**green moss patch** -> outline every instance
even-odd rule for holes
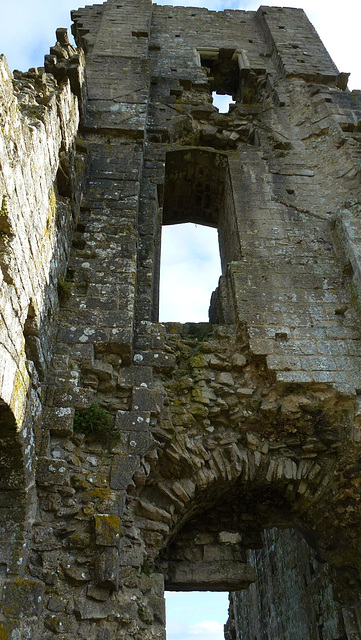
[[[102,408],[97,403],[92,403],[90,407],[85,411],[83,410],[76,410],[74,420],[74,432],[80,432],[85,434],[90,440],[100,442],[110,447],[119,441],[119,433],[114,431],[114,421],[112,416],[109,412]]]

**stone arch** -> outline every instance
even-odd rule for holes
[[[168,346],[180,340],[182,356],[168,388],[168,412],[155,431],[156,445],[146,453],[133,477],[129,506],[141,535],[144,557],[155,566],[171,585],[177,584],[177,579],[167,568],[171,546],[179,543],[179,535],[187,534],[189,540],[191,522],[199,531],[199,523],[213,511],[219,513],[219,533],[243,533],[241,519],[245,516],[254,522],[253,531],[258,535],[271,528],[297,528],[318,551],[322,560],[337,568],[337,581],[345,601],[353,602],[360,592],[358,548],[358,508],[347,510],[348,498],[353,490],[352,469],[345,472],[358,445],[351,440],[355,407],[353,401],[328,385],[286,385],[275,381],[263,358],[254,356],[249,349],[246,333],[224,325],[208,329],[208,333],[197,340],[169,338]],[[224,515],[224,507],[230,512],[238,511],[238,516],[231,523]],[[223,412],[216,408],[221,404],[229,407]],[[244,551],[242,546],[236,549],[236,555]]]
[[[22,443],[17,428],[15,417],[10,408],[4,401],[0,400],[0,576],[4,577],[12,573],[18,574],[23,560],[22,555],[25,531],[26,507],[27,502],[24,457]]]
[[[163,452],[158,469],[162,472],[145,486],[139,497],[133,499],[135,511],[141,519],[141,526],[146,544],[150,543],[150,555],[155,556],[184,525],[192,517],[203,512],[207,504],[210,508],[222,501],[232,502],[238,498],[248,500],[247,496],[252,496],[251,502],[260,504],[270,496],[283,507],[283,513],[290,511],[296,519],[300,519],[304,514],[303,504],[307,495],[308,512],[326,491],[330,476],[330,470],[323,468],[312,460],[304,461],[301,465],[276,451],[264,453],[260,448],[247,448],[235,442],[227,443],[217,449],[209,450],[205,441],[196,444],[185,438],[171,443]],[[172,469],[172,476],[168,479],[164,478],[165,468]],[[272,524],[284,525],[288,522],[283,514],[280,521]],[[159,536],[147,535],[158,528]],[[162,523],[154,527],[154,522]]]
[[[350,578],[354,581],[355,573],[349,568],[347,558],[339,560],[350,533],[319,527],[318,521],[333,498],[335,488],[332,478],[333,469],[326,465],[322,467],[311,458],[299,465],[278,451],[262,451],[262,447],[250,448],[229,442],[210,452],[205,442],[196,444],[185,439],[171,443],[161,457],[165,468],[177,460],[179,477],[166,479],[155,474],[133,502],[136,523],[140,530],[146,553],[146,563],[150,563],[155,576],[164,575],[165,590],[186,591],[240,591],[257,584],[258,577],[253,562],[249,562],[248,552],[263,548],[264,542],[263,533],[274,529],[296,531],[303,544],[318,561],[318,567],[323,569],[322,578],[327,587],[324,602],[320,591],[320,610],[327,612],[328,598],[339,598],[335,611],[334,626],[337,622],[342,626],[342,606],[355,605],[359,592],[359,584],[350,586]],[[339,541],[332,553],[327,549],[328,535],[332,540],[339,535]]]

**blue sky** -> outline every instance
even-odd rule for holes
[[[167,640],[224,640],[223,626],[226,621],[228,612],[228,594],[224,593],[200,592],[183,593],[169,592],[166,595],[167,625]]]
[[[182,231],[173,226],[165,229],[163,260],[165,268],[162,279],[165,291],[161,299],[161,320],[194,321],[206,321],[210,292],[216,287],[219,273],[219,264],[216,232],[212,229],[205,229],[201,240],[196,238],[202,230],[194,227],[188,232],[188,225],[183,225]],[[158,0],[158,4],[170,4],[206,7],[212,10],[233,9],[256,10],[260,4],[303,8],[314,25],[329,52],[340,70],[352,73],[349,85],[351,89],[361,88],[360,42],[361,0],[343,0],[342,5],[336,0],[269,0],[258,1],[250,0],[178,0],[168,1]],[[55,40],[54,32],[57,27],[70,27],[70,10],[86,4],[91,4],[91,0],[13,0],[8,3],[4,0],[1,10],[2,26],[0,41],[0,52],[6,54],[11,69],[25,70],[34,66],[42,66],[44,54],[48,53]],[[223,640],[223,625],[227,617],[228,599],[226,594],[182,594],[170,593],[167,599],[167,640]]]
[[[164,226],[162,237],[161,272],[160,285],[160,321],[172,321],[184,322],[189,321],[208,321],[208,310],[211,292],[216,288],[221,271],[218,247],[218,237],[216,229],[187,223],[189,224]]]

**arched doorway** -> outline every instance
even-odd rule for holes
[[[339,472],[345,466],[350,444],[341,455],[339,441],[345,441],[347,427],[352,421],[353,409],[348,400],[326,385],[305,389],[302,385],[284,386],[275,382],[264,361],[250,352],[242,329],[220,325],[194,339],[184,326],[179,335],[169,334],[168,346],[176,354],[178,367],[167,387],[169,411],[157,429],[157,445],[135,477],[135,485],[141,489],[134,492],[129,504],[143,541],[148,571],[170,590],[215,590],[236,592],[250,588],[255,584],[268,585],[272,577],[267,568],[273,561],[275,574],[291,575],[278,570],[297,556],[313,567],[297,572],[299,601],[294,600],[292,611],[301,611],[315,638],[333,639],[347,637],[343,629],[342,605],[356,604],[360,589],[356,530],[352,521],[338,518],[343,500],[347,501],[346,480]],[[275,530],[287,552],[279,560],[273,556],[268,532]],[[292,637],[287,619],[282,613],[283,627],[276,626],[273,637]],[[311,617],[306,614],[310,600],[319,602]],[[239,640],[229,625],[230,640]],[[315,593],[305,606],[301,601]],[[256,609],[258,595],[253,594]],[[265,568],[262,578],[260,566]]]

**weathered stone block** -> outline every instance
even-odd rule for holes
[[[139,406],[139,411],[138,409],[131,411],[118,411],[116,415],[116,419],[115,426],[122,431],[130,431],[134,432],[139,431],[143,432],[149,430],[150,420],[150,411],[143,411]]]
[[[119,555],[117,549],[113,548],[108,548],[97,555],[96,562],[96,571],[97,583],[99,587],[112,589],[113,590],[118,588],[119,584]]]
[[[87,595],[88,597],[98,601],[104,601],[104,602],[108,600],[110,596],[110,590],[90,585],[87,588]]]
[[[242,538],[241,534],[237,532],[221,531],[219,534],[218,538],[220,543],[224,544],[228,544],[232,545],[241,543]]]
[[[76,600],[74,610],[81,620],[98,620],[105,619],[113,613],[113,609],[110,603],[106,602],[95,601],[94,599],[88,600],[83,600],[79,598]]]
[[[65,436],[71,436],[73,432],[73,426],[75,409],[71,407],[67,407],[63,408],[59,407],[60,408],[47,408],[44,418],[44,423],[54,435]]]
[[[13,581],[6,580],[3,587],[4,599],[4,610],[9,618],[16,618],[14,619],[24,618],[39,617],[43,607],[44,585],[38,581],[25,579],[17,579]]]
[[[121,526],[120,518],[114,515],[106,514],[98,514],[94,515],[95,525],[96,544],[103,546],[110,546],[119,547]]]
[[[159,414],[163,407],[164,393],[151,389],[143,387],[133,387],[133,396],[132,400],[133,408],[136,411],[148,412],[153,413]]]
[[[115,457],[112,463],[110,478],[110,488],[118,491],[126,489],[131,481],[133,475],[138,468],[140,463],[138,455],[133,455],[123,454]]]
[[[204,591],[210,590],[217,591],[234,591],[246,588],[257,579],[257,575],[254,569],[251,565],[238,563],[236,566],[233,562],[223,562],[214,563],[210,562],[201,562],[197,563],[185,562],[173,563],[169,565],[165,583],[166,589],[171,590],[178,590],[191,591],[195,590]]]
[[[46,487],[51,487],[55,485],[70,485],[68,470],[68,466],[65,460],[57,460],[43,457],[38,459],[37,473],[38,483]]]

